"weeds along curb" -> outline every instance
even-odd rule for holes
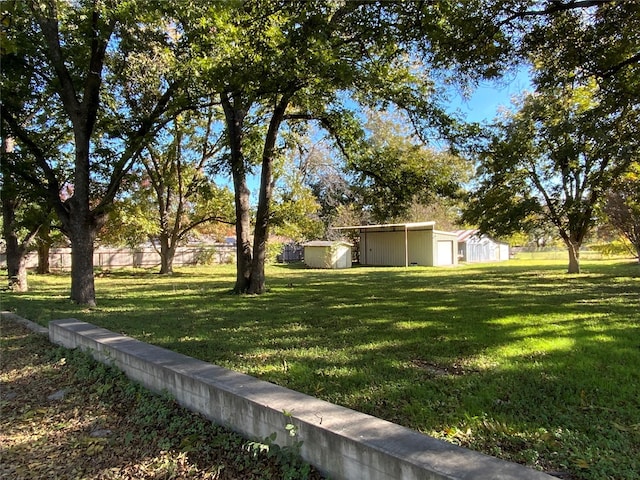
[[[281,447],[298,450],[303,459],[331,478],[352,480],[441,479],[505,480],[509,479],[540,480],[554,478],[541,472],[453,445],[381,419],[323,401],[261,380],[133,339],[76,319],[50,321],[49,334],[52,342],[68,348],[80,348],[88,351],[98,360],[118,367],[130,377],[152,391],[169,393],[184,407],[200,413],[218,424],[229,428],[248,438],[258,440],[271,439]]]

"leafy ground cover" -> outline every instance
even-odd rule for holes
[[[85,354],[51,346],[47,340],[10,321],[3,321],[1,325],[2,355],[0,365],[0,478],[17,480],[24,479],[227,479],[320,478],[318,474],[299,461],[295,453],[272,449],[269,454],[238,436],[214,425],[205,419],[182,409],[170,399],[154,395],[127,380],[120,372],[97,363]]]
[[[68,278],[64,276],[30,276],[31,293],[7,295],[2,307],[44,324],[50,319],[74,317],[119,332],[386,419],[448,441],[573,479],[639,479],[640,472],[640,267],[633,261],[586,261],[581,275],[567,275],[565,260],[530,260],[452,268],[356,268],[338,271],[309,270],[293,266],[271,266],[268,271],[269,293],[259,296],[233,296],[229,292],[236,276],[232,266],[182,269],[169,278],[138,270],[105,272],[97,281],[99,307],[89,311],[68,302]]]

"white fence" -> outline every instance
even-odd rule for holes
[[[160,266],[160,254],[154,249],[149,247],[136,249],[126,248],[109,248],[99,247],[94,252],[93,260],[95,267],[108,269],[112,268],[133,267],[140,267],[147,268]],[[178,266],[204,264],[211,264],[234,263],[236,246],[228,244],[214,244],[209,245],[182,247],[178,248],[174,257],[173,266]],[[49,253],[50,270],[71,270],[71,248],[52,248]],[[36,268],[38,263],[38,257],[36,252],[31,252],[27,258],[27,268]],[[5,253],[0,253],[0,268],[6,268],[6,257]]]

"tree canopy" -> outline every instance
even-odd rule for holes
[[[495,25],[508,40],[508,50],[529,62],[535,90],[523,99],[517,112],[499,122],[487,143],[477,142],[480,178],[466,213],[466,220],[479,223],[482,229],[496,233],[507,233],[537,224],[542,217],[555,226],[569,251],[569,272],[579,272],[579,247],[596,221],[595,215],[614,180],[627,171],[638,151],[640,98],[640,6],[637,2],[575,1],[521,2],[517,5],[499,1],[489,2],[495,10],[490,14],[499,20]]]
[[[382,198],[390,213],[411,203],[419,190],[451,193],[455,185],[445,173],[455,159],[442,151],[423,149],[436,136],[455,143],[470,132],[443,110],[443,87],[452,83],[471,89],[483,78],[498,78],[507,70],[524,63],[531,66],[537,96],[528,97],[519,113],[499,126],[490,145],[496,152],[525,151],[548,186],[555,183],[541,159],[571,158],[566,179],[574,178],[574,188],[587,177],[581,192],[591,200],[573,194],[573,212],[579,204],[586,216],[611,180],[637,152],[640,87],[640,3],[608,0],[474,0],[466,2],[413,2],[238,0],[228,2],[121,0],[67,2],[62,1],[3,1],[1,89],[16,95],[2,95],[3,136],[11,135],[31,159],[15,169],[55,210],[73,248],[71,298],[78,303],[95,304],[92,261],[93,243],[128,173],[161,130],[183,111],[213,107],[219,109],[222,135],[219,159],[233,179],[237,244],[237,292],[261,293],[265,290],[264,265],[269,228],[276,212],[271,208],[278,162],[287,147],[286,132],[304,132],[310,122],[326,132],[345,159],[359,168],[362,197]],[[483,157],[483,179],[502,177],[490,188],[483,182],[483,211],[500,214],[506,230],[520,224],[526,213],[549,215],[560,203],[541,199],[522,189],[533,178],[497,167],[497,158]],[[401,111],[412,132],[397,134],[420,141],[367,139],[364,109]],[[247,177],[255,172],[261,174],[258,202],[254,217]],[[578,107],[582,93],[588,91],[586,108]],[[545,108],[544,101],[557,106],[557,113]],[[585,176],[577,180],[575,163]],[[586,149],[571,157],[570,149]]]
[[[199,11],[191,10],[182,17],[182,27],[191,40],[199,66],[205,66],[198,74],[205,78],[204,85],[219,95],[225,116],[229,169],[233,176],[235,194],[238,274],[235,288],[237,292],[261,293],[265,290],[264,263],[270,222],[275,162],[284,146],[282,130],[299,128],[303,122],[315,122],[330,133],[344,154],[348,155],[363,133],[356,111],[359,105],[379,108],[393,103],[406,111],[411,118],[426,121],[433,117],[436,129],[444,116],[433,96],[433,83],[425,69],[417,67],[395,3],[345,2],[305,2],[247,1],[227,8],[218,4],[206,5]],[[246,181],[247,173],[259,165],[261,177],[252,243],[250,236],[249,192]]]
[[[555,226],[569,253],[569,273],[579,273],[579,251],[586,236],[595,224],[597,210],[616,179],[627,171],[633,159],[619,153],[632,145],[619,145],[618,139],[611,141],[610,132],[628,128],[625,116],[603,119],[599,117],[599,103],[593,85],[576,88],[554,88],[527,95],[518,111],[509,116],[499,126],[487,146],[481,150],[479,186],[473,194],[465,215],[467,221],[478,223],[482,230],[504,235],[518,230],[524,222],[547,221]]]
[[[144,139],[153,136],[158,125],[166,121],[184,102],[177,93],[184,81],[176,72],[178,44],[168,33],[168,23],[149,1],[67,2],[48,0],[43,2],[29,1],[3,2],[6,46],[3,51],[2,89],[23,94],[2,96],[2,118],[9,134],[15,137],[20,148],[28,150],[35,160],[33,166],[41,175],[23,174],[43,193],[56,212],[72,245],[71,299],[82,304],[95,305],[95,291],[93,273],[93,242],[119,189],[122,180],[137,157]],[[73,140],[62,145],[72,156],[68,176],[49,146],[69,133]],[[63,190],[68,190],[70,195],[62,195]]]
[[[608,220],[614,228],[624,236],[632,245],[639,262],[640,262],[640,163],[636,161],[632,163],[628,172],[616,179],[612,187],[607,193],[604,211]]]

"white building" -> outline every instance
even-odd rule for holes
[[[303,244],[304,250],[304,261],[306,265],[312,268],[335,269],[350,268],[352,265],[352,244],[342,241],[327,241],[317,240]]]
[[[509,244],[504,242],[497,241],[486,235],[480,234],[478,230],[456,230],[458,245],[458,256],[460,261],[471,263],[488,262],[505,261],[510,258]]]

